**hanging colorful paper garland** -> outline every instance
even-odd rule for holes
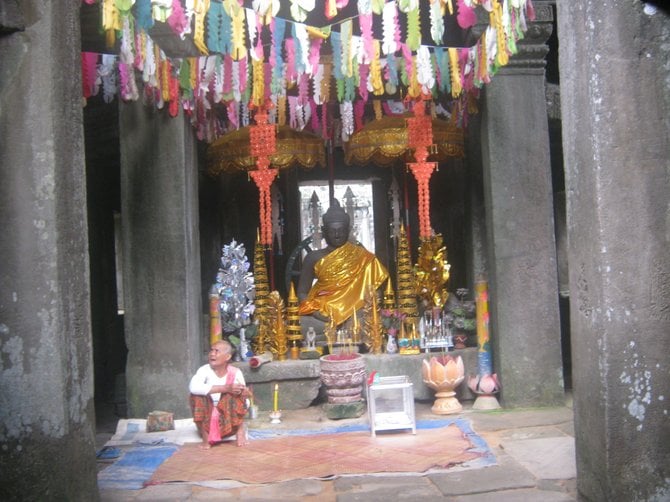
[[[112,45],[119,36],[121,46],[116,66],[120,83],[118,94],[125,100],[136,99],[143,95],[160,108],[169,103],[171,115],[181,108],[189,114],[200,138],[214,138],[223,132],[222,122],[214,117],[214,104],[234,100],[239,104],[228,108],[240,110],[239,102],[248,102],[252,87],[246,83],[254,60],[261,60],[261,27],[268,24],[272,34],[267,81],[261,98],[259,80],[254,98],[277,101],[291,85],[307,78],[309,89],[328,86],[327,70],[332,71],[336,81],[337,100],[341,103],[355,101],[360,94],[364,99],[371,90],[377,96],[396,93],[399,85],[407,86],[407,93],[416,98],[421,93],[450,92],[454,99],[481,88],[517,51],[517,43],[528,29],[527,22],[535,17],[531,0],[431,0],[422,3],[417,0],[359,0],[357,36],[353,31],[352,18],[341,22],[340,31],[330,31],[330,27],[316,28],[277,17],[279,1],[254,2],[251,8],[236,0],[154,0],[97,0],[102,6],[101,27]],[[189,35],[201,54],[199,68],[208,68],[206,54],[215,54],[217,58],[234,62],[233,72],[221,71],[227,92],[222,95],[219,83],[178,89],[176,105],[171,82],[165,77],[163,60],[168,59],[173,69],[182,66],[179,58],[167,58],[154,44],[147,33],[155,21],[166,22],[181,37]],[[431,16],[431,33],[436,40],[441,40],[443,19],[437,14],[456,14],[459,27],[468,28],[477,20],[476,9],[480,7],[489,12],[489,26],[477,43],[468,48],[422,46],[419,25],[426,16],[417,14],[428,6]],[[314,0],[292,0],[292,6],[300,18],[314,9]],[[328,100],[316,93],[303,99],[305,123],[314,112],[310,99],[319,104]],[[325,64],[321,59],[321,39],[331,38],[332,63]],[[324,9],[328,17],[335,15],[348,0],[324,1]],[[369,20],[376,17],[381,17],[382,29],[376,40]],[[353,71],[361,64],[369,64],[366,81],[359,83],[360,71]],[[142,89],[138,91],[132,78],[134,70],[142,73]],[[398,11],[403,13],[405,32],[401,37]],[[405,65],[396,65],[401,50]],[[240,120],[229,116],[228,121],[239,126]],[[285,38],[287,23],[293,36]],[[384,66],[379,59],[382,54],[386,58]],[[323,78],[318,69],[322,64],[324,68]]]

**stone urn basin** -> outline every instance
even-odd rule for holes
[[[357,353],[349,353],[345,354],[329,354],[320,358],[320,362],[321,380],[326,389],[327,398],[329,404],[344,404],[362,401],[362,392],[367,373],[366,374],[365,360],[361,354]]]
[[[422,374],[423,382],[436,391],[436,399],[431,409],[434,414],[452,414],[462,411],[462,406],[455,396],[455,389],[464,381],[464,366],[461,356],[453,357],[449,355],[442,355],[422,361]]]

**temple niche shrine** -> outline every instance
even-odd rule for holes
[[[96,427],[101,419],[145,417],[157,410],[173,412],[176,420],[190,417],[188,382],[205,360],[211,339],[226,338],[236,344],[237,364],[254,390],[258,416],[269,429],[280,411],[335,419],[364,412],[376,420],[390,385],[407,418],[400,425],[413,431],[412,406],[438,414],[465,412],[486,420],[478,408],[500,406],[512,414],[569,406],[573,413],[577,493],[587,500],[658,500],[668,496],[668,347],[670,291],[668,241],[668,8],[659,0],[620,2],[561,2],[550,0],[93,0],[63,2],[0,1],[0,249],[1,487],[5,499],[97,499]],[[324,301],[338,273],[349,288],[333,288],[337,301]],[[311,288],[306,270],[320,276]],[[374,421],[372,434],[389,424]]]
[[[189,375],[202,362],[209,343],[223,337],[236,345],[236,362],[253,388],[259,409],[271,410],[276,385],[282,410],[363,400],[360,391],[353,398],[331,399],[322,376],[323,357],[362,359],[362,373],[406,377],[415,399],[433,401],[438,390],[427,373],[436,362],[456,364],[461,376],[453,391],[461,402],[486,396],[491,406],[548,405],[562,400],[564,381],[537,377],[532,384],[518,370],[517,354],[533,350],[532,373],[562,372],[570,359],[561,357],[561,339],[556,246],[552,220],[550,139],[544,94],[544,67],[553,20],[551,10],[530,1],[404,1],[295,2],[82,2],[82,68],[90,184],[114,187],[90,217],[103,236],[95,253],[116,266],[116,277],[101,269],[92,277],[102,285],[94,295],[96,395],[112,396],[119,412],[139,417],[154,409],[169,409],[188,417],[187,401],[180,398]],[[319,325],[306,323],[298,286],[307,253],[325,249],[323,217],[335,200],[349,220],[349,241],[373,254],[386,272],[384,281],[344,297],[337,307],[343,314]],[[537,126],[522,138],[498,137],[490,115],[514,116],[537,108]],[[505,247],[532,246],[534,263],[510,264]],[[504,186],[524,168],[529,176],[511,180],[516,197]],[[458,412],[457,408],[436,405],[436,413]],[[519,227],[507,234],[511,213]],[[526,271],[522,281],[514,269],[520,266]],[[109,308],[116,296],[118,314]]]

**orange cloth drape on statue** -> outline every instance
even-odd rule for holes
[[[308,315],[317,311],[324,315],[333,319],[336,325],[342,323],[352,315],[354,310],[362,307],[365,302],[365,297],[370,285],[375,290],[387,279],[388,273],[376,256],[368,251],[364,247],[347,242],[330,253],[315,264],[314,271],[317,281],[312,287],[307,297],[301,304],[299,310],[300,315]]]

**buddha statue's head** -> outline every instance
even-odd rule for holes
[[[333,199],[329,208],[323,215],[322,220],[323,220],[322,233],[328,245],[335,248],[342,246],[348,240],[350,228],[350,217],[341,207],[337,200]]]

